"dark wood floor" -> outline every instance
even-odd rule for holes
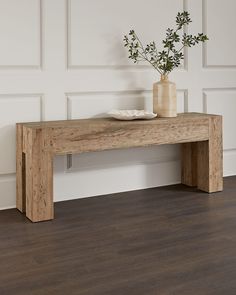
[[[189,295],[193,294],[236,295],[236,176],[225,179],[225,192],[210,195],[179,185],[71,201],[56,203],[56,217],[55,221],[33,224],[14,209],[0,212],[0,295],[49,295],[167,295]]]

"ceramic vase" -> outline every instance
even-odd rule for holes
[[[153,84],[153,112],[157,114],[157,116],[162,117],[176,117],[177,115],[177,107],[176,88],[176,84],[170,81],[169,80],[167,75],[161,75],[161,77],[160,81]]]

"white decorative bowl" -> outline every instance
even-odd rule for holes
[[[148,111],[142,110],[112,110],[107,114],[110,116],[116,119],[121,120],[126,120],[143,119],[152,119],[156,117],[158,115],[156,114]]]

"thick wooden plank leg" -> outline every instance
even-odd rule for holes
[[[23,128],[21,124],[17,124],[16,127],[16,205],[17,209],[23,213],[26,209],[26,203],[25,184],[25,155],[23,152]]]
[[[198,146],[196,142],[192,142],[194,143],[183,143],[181,146],[181,183],[189,186],[197,186],[198,171],[197,168],[197,148]]]
[[[198,142],[198,187],[199,189],[210,193],[214,192],[223,191],[223,165],[222,130],[222,117],[218,116],[213,116],[209,118],[209,141]]]
[[[28,144],[25,146],[26,154],[26,215],[32,222],[36,222],[50,220],[54,218],[53,193],[53,159],[52,154],[44,150],[45,131],[37,129],[28,129],[26,128],[23,135],[27,137],[25,141]]]

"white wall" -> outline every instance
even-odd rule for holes
[[[236,22],[235,14],[236,8],[236,0],[150,0],[146,1],[122,0],[0,0],[0,184],[0,208],[15,207],[15,122],[100,116],[112,108],[133,108],[142,107],[151,108],[152,85],[159,77],[152,69],[145,65],[134,65],[128,61],[126,52],[122,44],[123,35],[133,27],[144,41],[162,40],[166,28],[173,25],[176,13],[184,9],[190,10],[193,21],[191,28],[194,34],[202,30],[209,35],[210,40],[204,48],[200,46],[187,52],[183,67],[172,74],[170,79],[177,83],[178,93],[178,111],[194,111],[224,114],[224,175],[236,174],[236,137],[235,133],[236,121],[236,36],[235,32]],[[55,200],[61,200],[137,189],[180,182],[179,148],[175,146],[162,146],[150,148],[103,152],[70,157],[58,157],[55,162],[54,182]]]

